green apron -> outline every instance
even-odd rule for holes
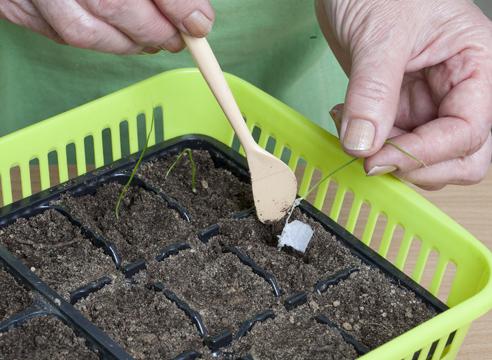
[[[334,130],[328,110],[335,104],[343,101],[347,80],[340,67],[329,50],[317,24],[312,0],[211,0],[218,16],[209,40],[225,71],[232,73],[254,84],[302,113],[328,130]],[[98,53],[57,44],[46,38],[4,21],[0,21],[0,136],[65,111],[161,72],[176,68],[194,66],[188,52],[177,54],[163,52],[153,55],[119,56]]]

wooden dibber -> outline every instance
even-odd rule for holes
[[[287,165],[259,146],[254,140],[248,129],[218,62],[206,38],[195,38],[182,34],[184,40],[197,65],[237,135],[245,151],[248,163],[257,215],[261,222],[271,222],[280,220],[285,216],[295,201],[297,189],[297,181],[295,175]]]

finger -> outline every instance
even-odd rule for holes
[[[486,141],[490,133],[491,125],[490,115],[492,111],[492,95],[490,90],[485,90],[489,88],[474,79],[469,79],[455,87],[442,102],[439,113],[442,117],[418,127],[411,132],[392,139],[393,143],[413,155],[413,158],[389,145],[384,146],[378,153],[366,160],[366,169],[369,173],[375,167],[395,167],[404,173],[419,168],[424,164],[428,166],[457,158],[469,156],[477,151]]]
[[[171,51],[177,51],[182,49],[184,45],[180,36],[176,28],[165,17],[151,0],[84,0],[80,2],[88,11],[100,19],[112,25],[125,34],[136,43],[143,46],[157,48],[161,47]]]
[[[343,115],[343,110],[344,104],[338,104],[330,110],[330,114],[333,120],[337,130],[339,136],[340,134]],[[403,134],[407,132],[406,131],[397,127],[393,127],[390,132],[389,136],[389,140],[390,139]]]
[[[360,49],[353,52],[352,64],[348,89],[345,102],[345,107],[341,130],[342,142],[347,152],[355,156],[368,157],[380,150],[394,125],[399,104],[399,99],[405,66],[408,58],[407,51],[400,43],[391,39],[371,39]]]
[[[0,15],[12,23],[22,26],[41,34],[59,43],[64,43],[58,35],[44,19],[32,2],[28,1],[14,2],[8,1],[0,3]]]
[[[395,175],[407,181],[417,185],[427,190],[437,190],[448,184],[461,185],[468,185],[475,184],[483,180],[489,170],[492,158],[492,136],[489,135],[488,139],[482,147],[475,153],[464,158],[455,159],[440,163],[432,166],[411,171],[406,173],[398,172]]]
[[[215,14],[209,0],[154,0],[154,1],[158,7],[173,24],[181,31],[196,37],[204,37],[211,31],[215,18]]]
[[[92,15],[77,3],[72,0],[33,0],[33,2],[39,10],[45,19],[63,40],[68,44],[77,47],[118,54],[125,54],[138,53],[143,49],[117,29]]]
[[[424,72],[418,72],[414,73],[407,73],[404,77],[400,98],[398,111],[395,122],[396,127],[406,130],[407,132],[411,131],[417,127],[435,119],[438,117],[438,108],[432,96],[432,89],[429,87],[427,79],[423,73]]]

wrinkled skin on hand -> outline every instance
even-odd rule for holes
[[[0,17],[44,35],[58,42],[77,47],[118,54],[130,54],[139,53],[143,51],[151,53],[164,49],[174,52],[181,50],[184,45],[178,30],[197,37],[206,36],[211,29],[214,19],[214,12],[208,0],[0,0]]]
[[[471,0],[316,0],[317,16],[328,43],[350,79],[345,104],[336,106],[332,114],[338,122],[340,137],[346,151],[352,155],[365,158],[365,168],[369,175],[377,175],[394,171],[396,176],[429,190],[439,189],[448,184],[474,184],[483,179],[490,165],[492,155],[492,23]],[[426,166],[385,143],[388,138],[423,162]]]

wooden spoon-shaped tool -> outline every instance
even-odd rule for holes
[[[248,129],[218,62],[206,38],[196,38],[183,34],[183,38],[196,63],[237,135],[246,153],[250,173],[254,199],[258,218],[262,223],[278,221],[284,217],[295,201],[297,189],[297,181],[295,175],[288,166],[259,146],[254,140]]]

